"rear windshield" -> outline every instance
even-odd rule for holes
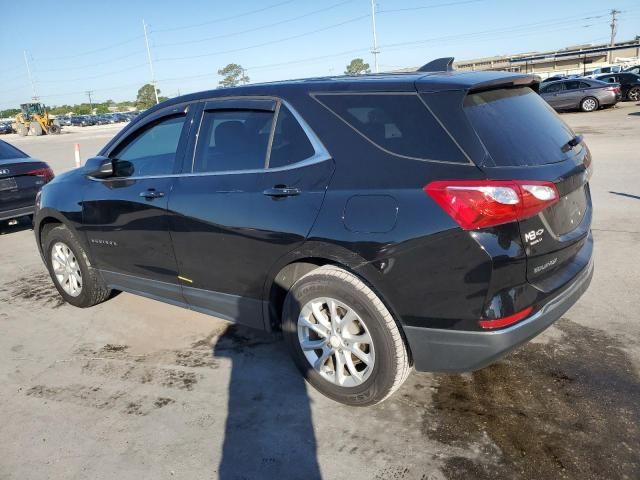
[[[563,148],[575,135],[549,105],[536,93],[528,87],[521,88],[499,89],[470,94],[465,98],[464,109],[474,128],[490,154],[496,166],[523,166],[540,165],[559,162],[567,159],[567,154],[563,152]]]
[[[23,152],[3,141],[0,141],[0,162],[10,159],[23,158],[28,157]]]
[[[463,154],[446,132],[421,101],[417,94],[396,94],[376,93],[372,94],[319,94],[314,97],[375,145],[390,153],[410,158],[454,162],[468,162]]]

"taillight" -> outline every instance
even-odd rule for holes
[[[531,306],[527,308],[509,316],[496,319],[488,320],[480,320],[479,323],[480,327],[486,329],[501,328],[515,323],[523,319],[529,315],[533,311],[533,307]]]
[[[612,91],[618,93],[620,92],[620,87],[618,86],[611,86],[613,87],[609,87],[605,88],[605,90]]]
[[[50,181],[54,178],[54,174],[51,168],[49,167],[43,167],[26,172],[26,175],[36,176],[43,177],[45,182],[46,183]]]
[[[559,194],[555,185],[551,182],[513,180],[507,181],[482,180],[478,181],[452,181],[434,181],[425,186],[423,190],[465,230],[484,228],[517,221],[534,216],[559,200]]]

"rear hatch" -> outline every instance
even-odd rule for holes
[[[0,142],[0,212],[29,206],[33,204],[38,190],[54,176],[46,163],[29,158],[26,154],[4,142]]]
[[[473,159],[489,179],[553,182],[559,194],[559,200],[536,215],[519,221],[521,237],[527,256],[527,280],[543,291],[550,291],[564,284],[587,264],[591,255],[591,241],[589,237],[592,209],[588,182],[591,171],[591,158],[588,148],[536,92],[527,86],[519,86],[477,91],[471,90],[464,99],[463,108],[465,115],[486,149],[483,160]]]

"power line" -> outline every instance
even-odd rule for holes
[[[42,58],[37,57],[38,62],[49,61],[55,60],[54,61],[70,59],[77,58],[83,56],[90,55],[111,49],[117,47],[131,43],[137,41],[142,38],[142,34],[127,40],[96,49],[75,54],[63,56],[57,56]]]
[[[185,25],[177,27],[173,27],[161,29],[156,29],[155,32],[167,32],[180,30],[194,28],[198,27],[235,19],[263,12],[267,10],[271,9],[287,4],[294,2],[296,0],[287,0],[282,2],[275,4],[270,5],[262,8],[235,15],[193,24]]]
[[[90,64],[78,65],[67,67],[56,68],[43,70],[37,70],[38,73],[53,73],[63,71],[76,70],[111,64],[118,61],[136,56],[139,56],[141,52],[134,52],[108,60]]]
[[[223,51],[219,51],[210,53],[178,57],[159,58],[158,62],[192,59],[208,57],[225,54],[238,52],[275,44],[284,42],[290,40],[296,39],[322,32],[367,18],[369,18],[369,14],[352,18],[345,21],[330,25],[322,28],[283,38],[266,42],[263,42],[244,47]]]
[[[377,13],[392,13],[413,11],[420,10],[436,8],[440,7],[453,6],[465,4],[483,2],[487,0],[464,0],[460,1],[445,3],[413,7],[402,8],[385,10],[381,10]]]
[[[250,33],[269,28],[296,21],[301,19],[307,17],[330,10],[348,3],[352,3],[354,0],[347,0],[329,6],[324,8],[320,9],[290,18],[248,29],[204,38],[177,42],[173,43],[164,43],[155,46],[158,48],[163,48],[173,46],[178,46],[197,43],[201,43],[213,40],[217,40]]]

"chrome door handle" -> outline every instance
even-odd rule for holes
[[[289,187],[281,185],[277,185],[268,189],[263,192],[264,195],[279,198],[279,197],[296,196],[302,193],[300,189],[293,187]]]
[[[164,192],[160,192],[155,190],[156,189],[150,189],[140,193],[139,196],[144,198],[148,200],[151,200],[156,198],[160,198],[164,196]]]

